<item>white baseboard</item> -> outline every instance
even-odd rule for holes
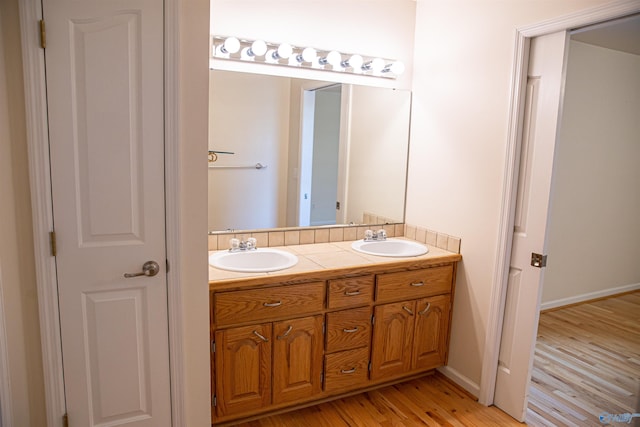
[[[476,383],[453,368],[449,366],[443,366],[436,369],[446,377],[464,389],[472,395],[477,398],[479,396],[480,388],[479,384]]]
[[[632,291],[639,290],[640,288],[640,283],[632,284],[603,290],[574,296],[551,301],[541,303],[540,310],[546,310],[551,309],[601,298]]]

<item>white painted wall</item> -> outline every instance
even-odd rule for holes
[[[548,240],[549,259],[545,275],[542,300],[543,304],[606,292],[611,289],[640,283],[640,192],[638,188],[640,173],[638,162],[640,158],[640,56],[572,41],[570,45],[562,122],[557,148]]]
[[[416,2],[412,0],[296,0],[211,0],[211,34],[233,36],[250,39],[261,39],[275,43],[286,42],[299,46],[310,46],[320,49],[333,49],[346,53],[354,53],[400,60],[406,65],[406,71],[397,81],[360,76],[359,82],[366,81],[373,85],[378,84],[394,87],[409,88],[411,83],[413,52],[414,22]],[[251,68],[265,72],[290,72],[286,75],[304,78],[357,83],[357,81],[345,81],[345,74],[295,69],[237,62],[229,65],[244,68]]]
[[[286,214],[287,180],[286,171],[289,137],[289,119],[290,79],[256,74],[217,71],[210,71],[209,150],[232,151],[233,155],[221,154],[208,172],[208,230],[248,229],[282,227],[286,226]],[[263,169],[223,169],[215,166],[253,165],[257,163],[268,166]]]
[[[347,206],[347,222],[361,223],[366,212],[403,222],[405,194],[404,190],[407,177],[406,161],[409,139],[408,134],[411,104],[411,93],[407,91],[390,91],[378,88],[366,88],[359,86],[352,86],[351,97],[351,113],[349,144]],[[371,105],[380,106],[371,110]]]
[[[492,288],[495,281],[498,232],[505,165],[512,70],[514,61],[516,28],[532,24],[605,3],[601,0],[561,0],[546,2],[530,0],[504,1],[480,0],[417,0],[410,157],[406,222],[461,237],[463,259],[458,269],[449,360],[449,366],[444,372],[475,394],[480,384]]]
[[[3,0],[0,9],[0,264],[0,283],[4,308],[4,320],[6,328],[6,349],[2,349],[7,358],[10,380],[10,384],[2,384],[2,394],[8,389],[11,398],[10,407],[3,408],[4,415],[12,414],[12,426],[42,426],[46,425],[43,375],[33,241],[26,135],[20,34],[18,10],[18,0]]]

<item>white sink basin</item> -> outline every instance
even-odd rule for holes
[[[360,240],[352,243],[352,248],[357,251],[368,254],[373,255],[391,257],[412,257],[422,255],[427,253],[428,249],[426,246],[416,242],[404,240],[388,239],[387,240],[377,241],[368,241]]]
[[[289,268],[297,264],[298,260],[297,256],[285,251],[269,248],[260,248],[253,250],[232,252],[226,251],[215,252],[209,256],[209,262],[213,267],[229,271],[244,272],[270,272]]]

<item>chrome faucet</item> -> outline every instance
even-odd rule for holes
[[[365,236],[364,240],[367,241],[382,241],[387,239],[387,234],[385,230],[381,229],[377,231],[369,230],[365,230]]]
[[[253,250],[257,249],[257,239],[250,237],[246,241],[235,238],[230,239],[230,245],[229,252]]]

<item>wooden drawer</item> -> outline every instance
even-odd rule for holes
[[[214,313],[217,327],[248,322],[256,322],[306,314],[312,314],[322,311],[324,306],[325,282],[320,281],[308,283],[267,288],[215,293],[214,302],[215,306]]]
[[[325,356],[325,385],[324,387],[326,392],[341,392],[359,388],[367,384],[368,378],[369,350],[367,347],[359,349],[346,351],[330,354]]]
[[[329,313],[326,316],[326,344],[325,351],[329,353],[337,351],[359,348],[364,346],[369,347],[371,336],[371,311],[370,307],[362,307],[364,308],[353,309]]]
[[[398,301],[408,299],[419,298],[451,292],[453,273],[453,264],[441,266],[409,271],[381,274],[376,276],[376,302],[381,302]]]
[[[329,280],[328,293],[328,308],[330,309],[350,307],[359,305],[368,304],[373,300],[374,276],[371,275],[343,279]]]

